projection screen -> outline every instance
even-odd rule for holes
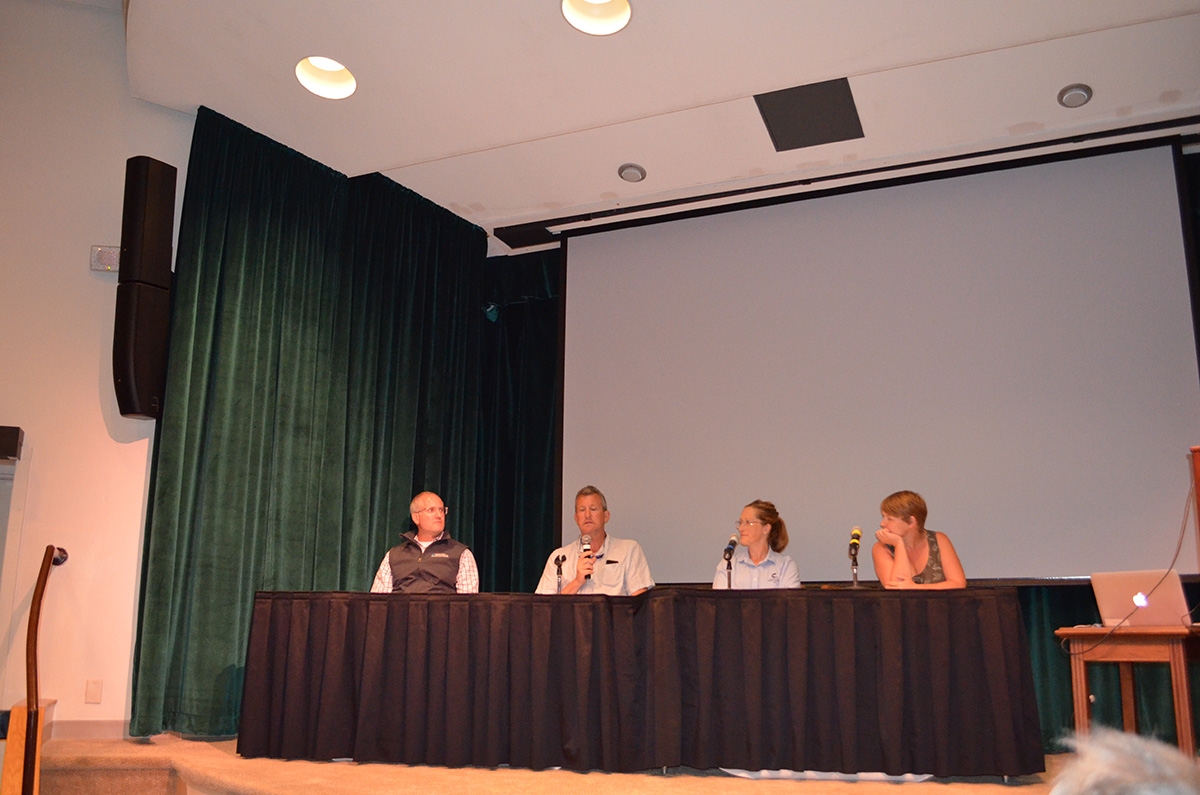
[[[583,484],[596,484],[609,499],[609,534],[640,540],[658,583],[710,582],[741,506],[757,498],[775,501],[791,535],[788,549],[805,581],[849,581],[848,541],[853,525],[865,531],[859,579],[874,580],[870,552],[882,497],[901,488],[919,491],[929,503],[928,527],[949,534],[970,578],[1075,576],[1099,570],[1164,567],[1171,563],[1190,487],[1189,446],[1200,444],[1200,392],[1172,152],[1163,147],[904,185],[571,238],[568,245],[564,433],[564,541],[575,537],[571,498]],[[1194,526],[1189,519],[1179,570],[1196,572]]]

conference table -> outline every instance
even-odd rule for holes
[[[1028,649],[1015,587],[973,588],[958,591],[905,592],[844,588],[728,592],[688,586],[659,586],[638,597],[544,596],[525,594],[429,595],[263,592],[256,594],[247,651],[238,750],[241,756],[458,766],[590,769],[624,772],[676,767],[934,774],[938,776],[1019,776],[1043,771],[1044,759]]]

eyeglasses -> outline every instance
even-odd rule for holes
[[[762,525],[765,522],[757,521],[742,520],[738,519],[733,525],[735,529],[740,530],[744,526]]]
[[[448,506],[432,506],[413,512],[416,513],[426,513],[432,516],[439,515],[447,515],[449,510]]]

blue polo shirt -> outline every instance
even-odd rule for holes
[[[769,549],[766,558],[756,566],[750,559],[748,548],[740,545],[735,550],[732,561],[732,589],[797,588],[801,587],[797,564],[788,556]],[[727,589],[726,563],[723,559],[718,563],[713,582],[713,589]]]

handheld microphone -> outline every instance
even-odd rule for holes
[[[723,552],[723,559],[726,561],[730,561],[734,551],[738,544],[740,538],[739,533],[734,532],[731,536]]]
[[[849,545],[849,558],[853,561],[857,561],[857,556],[859,549],[862,532],[860,527],[855,526],[852,530]]]
[[[591,554],[591,536],[587,534],[581,536],[582,553],[585,557]],[[585,580],[591,580],[591,575],[585,575]]]

